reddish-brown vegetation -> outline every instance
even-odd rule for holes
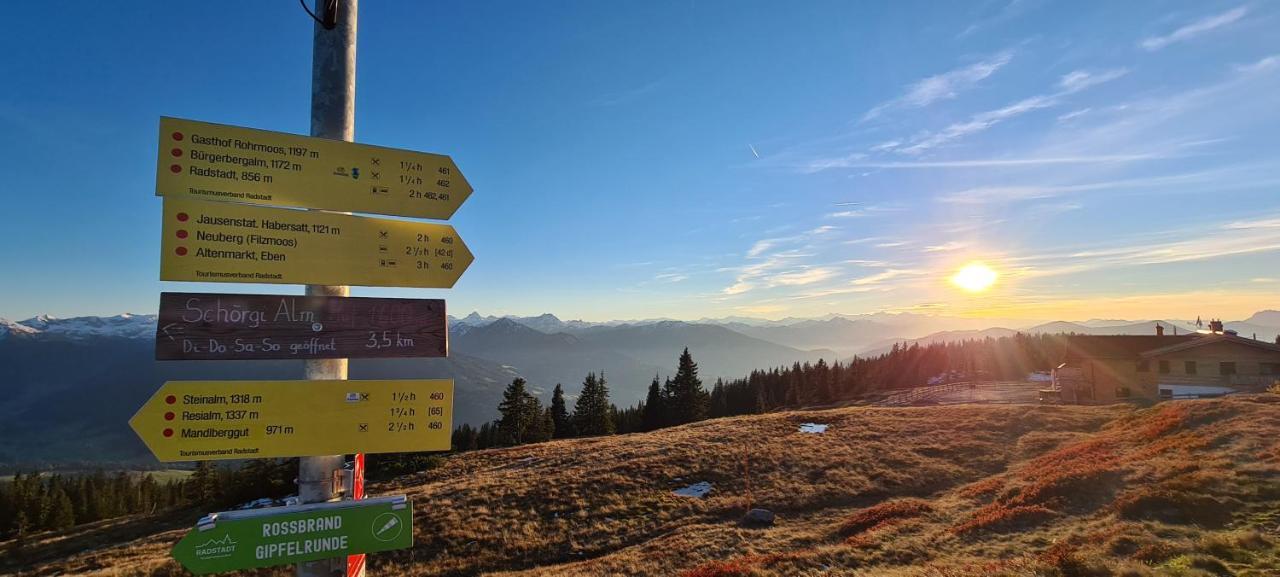
[[[1010,505],[1003,503],[992,503],[980,509],[968,520],[951,528],[952,532],[959,535],[981,530],[992,531],[1009,531],[1040,523],[1055,516],[1055,512],[1045,507],[1038,505]]]
[[[418,576],[586,577],[663,575],[775,577],[826,574],[866,577],[1154,577],[1232,574],[1241,577],[1280,575],[1280,550],[1268,535],[1280,520],[1280,405],[1247,398],[1165,403],[1152,408],[1003,405],[884,409],[852,408],[721,419],[649,433],[563,441],[450,456],[442,467],[372,487],[373,494],[407,493],[415,504],[415,547],[371,556],[372,573]],[[148,535],[98,532],[91,541],[76,533],[33,536],[19,561],[1,542],[0,573],[163,576],[183,573],[166,555],[179,531]],[[751,501],[780,515],[775,526],[747,529],[738,524],[748,487],[740,460],[749,446]],[[679,498],[669,491],[703,479],[715,485],[706,499]],[[823,435],[797,435],[795,422],[821,422],[831,426]],[[290,568],[259,571],[259,577],[291,574]]]
[[[927,514],[934,510],[928,502],[918,499],[902,499],[882,503],[859,511],[845,518],[839,526],[838,531],[843,536],[850,537],[874,528],[884,528],[901,521]]]
[[[959,490],[957,495],[967,498],[977,498],[996,494],[1005,487],[1005,480],[1001,477],[997,476],[985,479],[971,484]]]
[[[765,568],[794,556],[779,554],[763,554],[761,555],[749,555],[723,561],[715,561],[707,563],[681,573],[680,577],[747,577],[753,574],[754,568]]]

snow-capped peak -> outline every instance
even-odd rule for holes
[[[74,340],[95,337],[107,337],[137,339],[155,337],[156,316],[126,313],[108,317],[88,316],[67,318],[65,319],[43,314],[19,322],[5,321],[0,326],[0,331],[6,336],[13,335]]]

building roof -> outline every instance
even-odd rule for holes
[[[1093,358],[1098,359],[1138,359],[1144,352],[1186,344],[1200,339],[1203,335],[1191,334],[1187,335],[1060,335],[1069,359]]]
[[[1183,342],[1174,343],[1158,348],[1142,352],[1141,357],[1148,358],[1173,353],[1211,344],[1223,342],[1253,347],[1272,352],[1280,353],[1280,345],[1242,337],[1232,334],[1214,333],[1200,336],[1194,339]]]

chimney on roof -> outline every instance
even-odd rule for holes
[[[1164,336],[1164,326],[1158,323],[1156,325],[1156,335],[1159,336]]]
[[[1214,333],[1224,333],[1224,326],[1222,321],[1217,319],[1209,321],[1209,330]]]

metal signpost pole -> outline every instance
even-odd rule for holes
[[[355,79],[358,0],[315,0],[315,11],[318,21],[314,24],[313,44],[311,118],[311,136],[347,141],[354,141]],[[302,504],[326,502],[334,499],[337,492],[333,484],[335,473],[344,467],[344,455],[317,456],[299,459],[299,497]],[[314,359],[305,361],[305,378],[309,380],[346,380],[348,375],[348,359]],[[346,567],[331,560],[299,563],[296,574],[300,577],[325,577],[344,574]],[[307,285],[305,294],[323,296],[348,296],[350,287],[339,285]]]

